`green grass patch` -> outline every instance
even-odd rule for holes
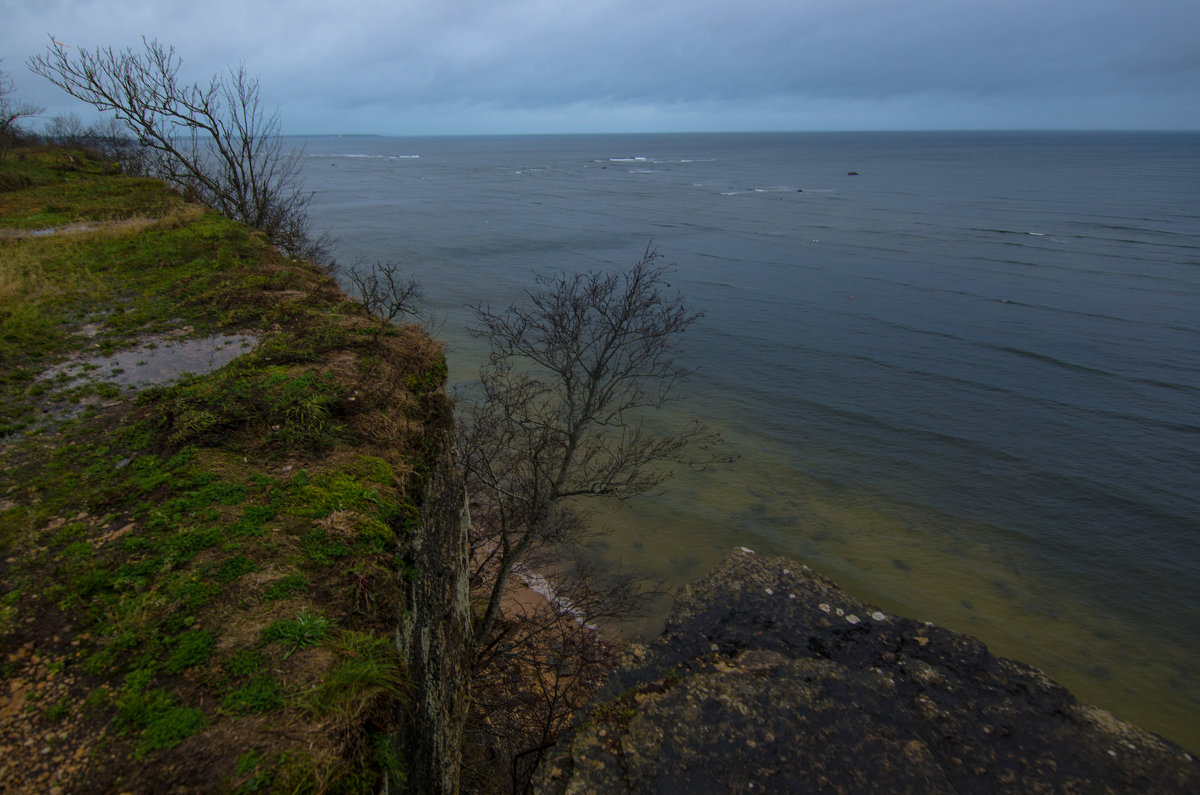
[[[172,640],[172,651],[163,668],[167,674],[177,674],[189,667],[203,663],[209,658],[215,645],[216,637],[212,632],[201,630],[194,630],[180,635]]]
[[[207,722],[202,710],[181,705],[177,696],[164,690],[147,688],[153,672],[140,669],[127,675],[125,687],[115,696],[115,704],[118,710],[117,727],[120,733],[137,735],[136,754],[142,757],[152,751],[173,747],[203,729]]]
[[[293,619],[276,620],[261,632],[260,641],[265,644],[277,642],[286,648],[285,659],[299,649],[318,645],[328,639],[334,625],[332,620],[318,613],[307,611],[299,614]]]
[[[288,507],[296,515],[317,519],[324,518],[336,511],[356,511],[365,512],[381,508],[384,504],[378,490],[364,483],[362,477],[343,471],[337,471],[309,477],[306,472],[299,473],[292,479]]]
[[[227,711],[241,714],[266,712],[283,706],[285,702],[281,682],[269,673],[260,673],[241,685],[229,691],[222,701],[222,708]]]
[[[310,561],[319,566],[329,567],[351,554],[352,550],[344,541],[339,538],[332,536],[322,527],[315,527],[302,538],[300,544],[302,550]]]
[[[217,570],[215,574],[216,580],[221,583],[228,583],[250,572],[256,571],[258,567],[256,563],[244,555],[240,554],[225,561]]]
[[[265,599],[272,600],[288,599],[299,595],[305,592],[309,586],[308,579],[299,573],[286,575],[273,583],[265,589],[263,595]]]

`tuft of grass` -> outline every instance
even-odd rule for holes
[[[299,614],[293,619],[276,620],[261,632],[260,641],[264,644],[277,642],[289,649],[284,654],[285,659],[299,649],[318,645],[327,639],[334,625],[332,620],[318,613],[306,611]]]
[[[350,721],[369,709],[377,699],[397,697],[406,690],[407,684],[398,651],[389,640],[366,633],[351,631],[342,631],[334,647],[336,658],[319,685],[308,696],[307,707],[320,714],[334,714],[343,720]]]
[[[352,551],[341,539],[331,536],[324,528],[316,527],[304,536],[301,540],[301,548],[307,557],[315,564],[321,566],[331,566],[337,561],[349,555]]]

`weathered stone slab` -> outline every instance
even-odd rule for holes
[[[543,793],[638,792],[675,793],[778,792],[982,793],[1001,792],[1200,792],[1200,765],[1180,747],[1085,704],[1034,668],[992,655],[980,641],[927,623],[892,615],[861,602],[800,563],[738,550],[708,577],[684,591],[661,638],[630,656],[609,681],[574,733],[539,770],[538,789]]]

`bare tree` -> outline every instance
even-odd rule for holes
[[[153,165],[148,148],[140,146],[135,138],[130,135],[128,127],[112,114],[108,114],[88,128],[84,137],[85,145],[96,153],[105,161],[115,163],[121,173],[131,176],[144,176],[150,173]]]
[[[534,549],[574,538],[585,524],[578,512],[578,500],[591,497],[622,501],[652,490],[671,475],[666,462],[711,463],[716,436],[696,422],[669,432],[653,431],[645,421],[647,414],[668,401],[679,378],[685,374],[675,359],[683,333],[702,315],[689,309],[679,296],[666,296],[668,268],[658,263],[661,255],[649,248],[633,268],[620,273],[558,273],[536,276],[538,289],[527,294],[528,306],[512,305],[500,313],[482,305],[474,307],[478,325],[473,333],[487,340],[491,351],[481,371],[478,398],[464,407],[459,424],[458,452],[470,492],[479,504],[472,507],[476,528],[472,551],[477,573],[487,578],[489,593],[475,636],[483,649],[489,644],[511,571]]]
[[[63,115],[54,116],[44,127],[42,134],[46,142],[56,146],[67,147],[75,147],[87,145],[87,131],[78,115],[72,113]]]
[[[375,334],[375,338],[398,318],[406,314],[416,316],[417,307],[423,297],[420,286],[414,276],[403,277],[398,264],[377,262],[368,269],[360,265],[350,269],[348,278],[358,295],[360,303],[380,322]]]
[[[43,108],[32,103],[18,100],[14,97],[15,83],[7,73],[0,71],[0,152],[4,151],[20,130],[17,123],[22,119],[35,116],[43,112]]]
[[[154,153],[152,173],[236,220],[266,232],[269,238],[290,255],[314,257],[322,253],[323,242],[310,240],[306,208],[312,196],[299,189],[301,153],[283,146],[278,111],[268,113],[260,98],[258,81],[241,66],[212,76],[207,86],[183,83],[178,76],[181,62],[174,49],[143,38],[144,50],[72,49],[52,38],[47,52],[29,59],[30,69],[79,99],[103,111],[112,110],[142,146]]]

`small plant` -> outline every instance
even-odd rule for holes
[[[42,714],[48,721],[55,722],[60,721],[68,715],[70,711],[70,697],[65,697],[55,703],[47,707]]]
[[[203,711],[199,709],[180,706],[174,706],[158,714],[147,725],[138,749],[141,756],[150,751],[174,747],[187,738],[197,733],[205,727],[206,721]]]
[[[316,527],[301,539],[301,548],[313,563],[322,566],[331,566],[337,560],[345,557],[351,553],[351,549],[339,539],[335,537],[331,537],[327,531],[320,527]]]
[[[368,612],[374,607],[375,595],[375,585],[370,571],[356,570],[350,573],[349,588],[356,609],[363,612]]]
[[[239,678],[248,677],[262,669],[266,662],[265,656],[259,651],[255,649],[241,649],[222,664],[222,668],[230,677]]]
[[[328,637],[334,623],[331,619],[314,612],[303,612],[294,619],[287,619],[276,621],[264,629],[260,637],[262,643],[278,642],[289,648],[284,655],[285,659],[298,649],[318,645]]]

